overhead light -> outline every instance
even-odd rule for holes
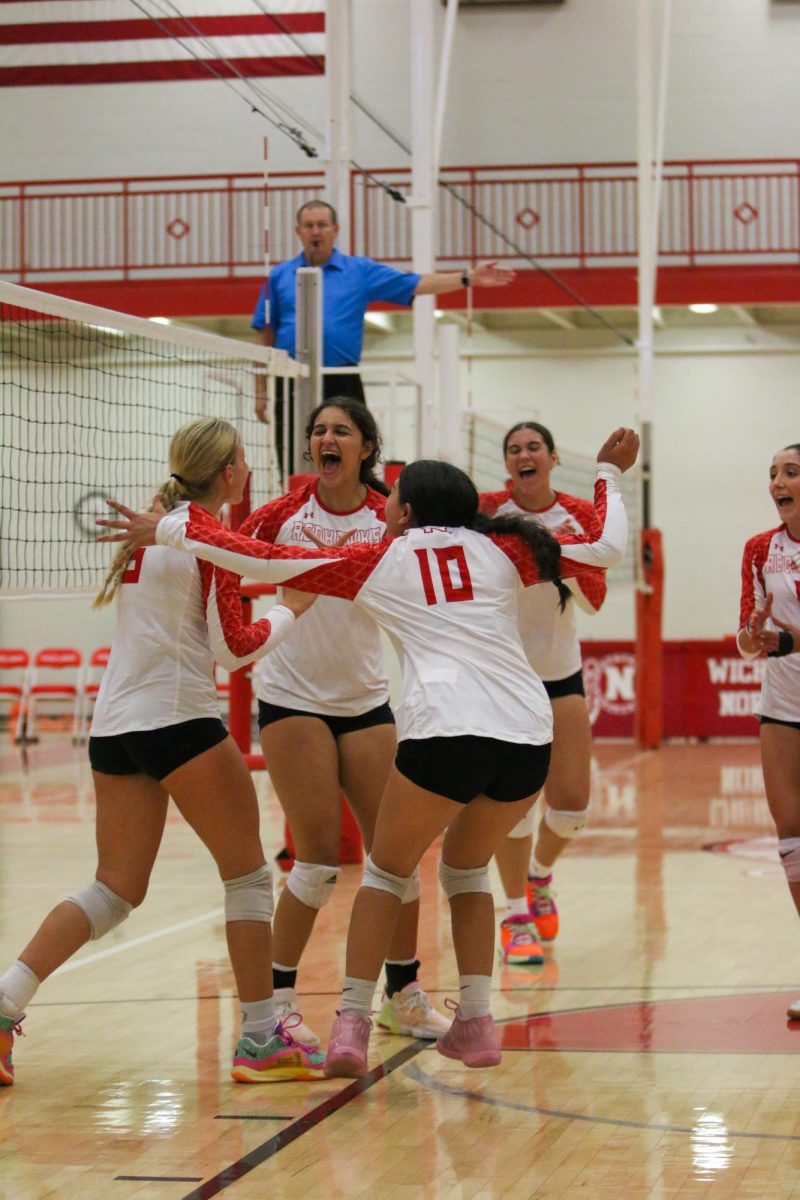
[[[393,328],[392,316],[387,312],[366,312],[364,319],[365,323],[374,328],[386,332],[392,332]]]
[[[436,319],[441,319],[445,315],[445,311],[441,309],[434,309],[434,315]]]
[[[692,313],[699,314],[711,314],[718,311],[718,305],[711,303],[698,303],[696,304],[690,304],[689,309]]]
[[[171,319],[165,317],[159,316],[155,316],[148,319],[154,323],[155,323],[167,326],[170,326],[172,323]]]

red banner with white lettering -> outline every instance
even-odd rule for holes
[[[734,638],[717,641],[664,642],[664,737],[669,738],[752,737],[758,736],[758,723],[755,714],[766,661],[762,659],[747,661],[738,655]],[[633,717],[636,699],[635,660],[631,641],[591,641],[582,644],[584,680],[593,733],[597,737],[632,737],[634,732]]]

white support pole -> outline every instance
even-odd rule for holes
[[[639,417],[642,431],[643,523],[646,528],[651,526],[650,476],[653,405],[653,307],[655,300],[655,247],[653,197],[654,189],[653,172],[654,150],[653,117],[653,89],[652,0],[637,0],[638,168],[638,383]]]
[[[339,229],[339,243],[346,253],[351,251],[350,168],[352,133],[350,96],[351,86],[351,0],[337,0],[326,7],[326,83],[328,116],[327,125],[326,200],[337,209]]]
[[[293,393],[292,429],[291,436],[285,438],[286,454],[292,445],[291,458],[285,477],[290,473],[301,473],[305,470],[303,435],[310,413],[319,402],[321,395],[322,341],[322,303],[323,271],[318,268],[303,267],[298,269],[296,275],[296,326],[295,359],[309,367],[309,376],[296,378]]]
[[[465,467],[462,432],[462,407],[461,400],[459,344],[460,331],[456,323],[438,325],[437,332],[439,376],[439,454],[446,460],[460,467]]]
[[[441,163],[441,150],[452,54],[459,0],[447,0],[447,9],[443,42],[441,54],[434,123],[433,170],[434,186],[438,180]]]
[[[411,79],[412,178],[411,219],[413,270],[422,275],[433,271],[434,253],[433,247],[434,213],[433,138],[432,120],[433,95],[434,0],[411,0],[410,36]],[[435,440],[434,296],[424,296],[416,299],[413,307],[415,372],[421,388],[420,420],[417,439],[417,455],[430,453]]]

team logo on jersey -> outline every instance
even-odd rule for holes
[[[590,721],[593,725],[602,712],[618,715],[631,715],[635,710],[635,656],[629,653],[619,652],[596,658],[586,656],[583,660],[583,678]]]

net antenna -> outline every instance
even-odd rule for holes
[[[4,597],[98,591],[106,575],[113,548],[96,542],[95,517],[105,511],[105,497],[114,497],[143,509],[166,477],[169,439],[179,426],[200,416],[219,416],[237,425],[253,465],[251,487],[254,505],[275,495],[266,467],[271,450],[271,428],[256,420],[251,400],[256,371],[296,379],[307,370],[281,351],[80,303],[0,281],[0,410],[4,503],[0,516],[0,589]]]

